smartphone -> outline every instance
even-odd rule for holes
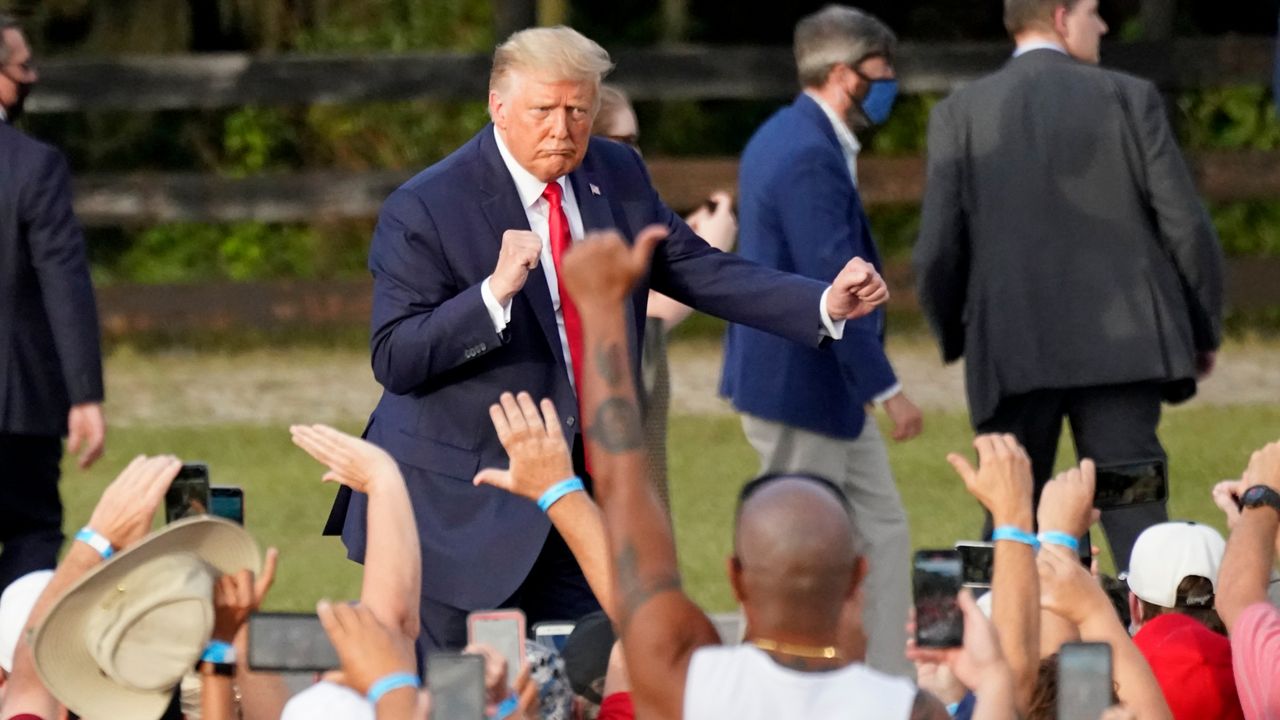
[[[520,609],[500,609],[494,610],[473,612],[467,617],[468,643],[477,643],[486,645],[498,651],[506,660],[508,676],[508,687],[514,687],[517,678],[525,665],[524,643],[526,635],[526,616]]]
[[[959,552],[953,549],[918,550],[914,555],[913,570],[914,597],[916,616],[916,642],[919,647],[942,648],[960,647],[963,641],[963,617],[957,603],[956,597],[961,588],[963,569]]]
[[[322,672],[339,668],[340,661],[317,616],[313,614],[285,613],[253,613],[248,620],[248,663],[252,670],[280,672]]]
[[[486,691],[484,683],[484,661],[482,656],[447,652],[441,652],[427,656],[427,683],[432,703],[430,718],[434,720],[484,720],[486,716]]]
[[[1111,648],[1107,643],[1084,642],[1071,642],[1062,644],[1058,654],[1057,685],[1058,689],[1057,720],[1097,720],[1106,709],[1112,705],[1113,689]]]
[[[203,463],[188,463],[183,465],[167,491],[165,497],[165,521],[169,523],[184,518],[208,513],[210,504],[210,489],[208,467]]]
[[[220,517],[233,521],[240,525],[244,526],[244,496],[242,488],[234,486],[210,486],[210,501],[209,508],[211,514]]]
[[[1098,466],[1096,470],[1096,486],[1093,506],[1099,509],[1112,509],[1131,505],[1165,501],[1168,496],[1168,484],[1164,460],[1155,460],[1136,463]]]
[[[562,651],[576,624],[572,622],[547,621],[535,624],[532,629],[534,640],[558,652]]]
[[[992,542],[970,541],[960,541],[955,544],[955,549],[959,553],[962,569],[961,579],[963,587],[978,588],[991,588],[994,564],[994,547]]]

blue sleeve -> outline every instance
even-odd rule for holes
[[[803,151],[793,159],[774,185],[776,189],[771,198],[795,269],[800,274],[829,284],[849,260],[856,256],[879,266],[878,257],[870,237],[856,189],[849,193],[850,181],[847,168],[838,156],[818,147]],[[842,371],[855,396],[865,403],[887,390],[898,382],[884,349],[884,311],[880,309],[866,316],[846,323],[843,338],[829,345],[839,358]]]
[[[423,203],[407,190],[398,190],[389,197],[380,213],[370,251],[369,264],[374,280],[371,345],[374,377],[390,392],[404,395],[446,372],[502,346],[483,301],[479,283],[461,288],[451,272],[445,243]]]

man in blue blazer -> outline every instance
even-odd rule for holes
[[[72,211],[69,170],[61,153],[9,126],[21,113],[24,100],[38,78],[26,40],[15,20],[0,14],[0,546],[0,591],[15,579],[31,571],[54,567],[62,541],[62,508],[58,492],[63,435],[68,435],[68,450],[80,452],[79,465],[84,469],[102,454],[105,431],[102,409],[103,387],[97,312],[83,238]]]
[[[910,543],[906,517],[877,425],[864,409],[882,403],[894,425],[893,437],[902,442],[922,430],[922,414],[903,392],[883,348],[884,315],[882,308],[848,325],[844,340],[825,351],[734,323],[728,331],[721,391],[741,414],[746,437],[760,454],[764,472],[810,472],[829,478],[845,491],[869,548],[864,625],[868,630],[868,662],[881,671],[904,674],[911,672],[904,653]],[[744,151],[740,166],[740,255],[762,265],[824,281],[833,278],[851,255],[881,266],[856,186],[857,127],[886,119],[896,91],[892,63],[895,35],[876,18],[853,8],[832,5],[801,20],[795,29],[795,53],[803,93],[789,106],[776,113],[756,132]]]
[[[496,488],[472,486],[478,469],[507,465],[487,411],[504,390],[552,399],[576,451],[575,471],[585,476],[590,462],[583,457],[573,366],[610,360],[583,357],[578,313],[558,282],[557,268],[563,248],[593,230],[616,228],[630,238],[647,225],[664,225],[669,233],[631,304],[633,362],[639,355],[649,286],[706,312],[769,330],[815,348],[843,334],[844,321],[862,316],[888,297],[881,278],[870,264],[855,258],[833,282],[821,282],[764,268],[709,247],[660,201],[636,152],[620,144],[589,137],[600,79],[611,67],[607,52],[571,28],[534,28],[516,33],[496,50],[488,104],[493,121],[468,143],[394,192],[383,206],[369,255],[374,284],[372,339],[373,371],[385,390],[365,434],[396,457],[405,474],[418,522],[423,557],[422,650],[462,645],[467,611],[512,606],[523,608],[530,622],[574,619],[598,607],[575,561],[538,506]],[[361,560],[365,549],[365,497],[341,491],[326,531],[342,533],[351,558]]]

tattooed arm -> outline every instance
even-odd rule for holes
[[[672,531],[649,477],[630,359],[623,306],[634,284],[646,269],[655,245],[666,234],[664,229],[648,228],[637,237],[634,248],[628,248],[616,233],[595,233],[576,245],[563,261],[563,278],[581,314],[586,354],[590,361],[582,374],[582,416],[585,421],[588,462],[594,478],[596,499],[603,511],[614,566],[616,618],[631,679],[638,716],[678,719],[682,714],[685,678],[692,653],[699,647],[718,643],[718,635],[706,615],[682,592]]]

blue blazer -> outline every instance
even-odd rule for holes
[[[754,134],[743,152],[739,172],[739,255],[756,263],[829,283],[853,255],[882,267],[863,207],[831,123],[817,102],[803,93],[791,105],[778,111]],[[728,330],[720,392],[742,413],[836,437],[853,438],[860,434],[865,418],[864,405],[897,382],[883,348],[884,308],[846,324],[843,339],[824,351],[734,323]]]
[[[371,347],[373,372],[385,390],[370,420],[365,436],[394,455],[405,474],[422,542],[424,595],[462,610],[492,607],[510,597],[529,573],[551,526],[534,503],[491,487],[472,487],[471,479],[480,468],[508,466],[486,410],[505,391],[524,391],[553,400],[571,441],[580,429],[576,399],[567,375],[553,308],[542,268],[534,269],[513,301],[510,323],[501,335],[495,332],[479,288],[495,267],[504,230],[530,229],[516,187],[499,153],[491,124],[463,146],[392,193],[382,208],[368,259],[374,280]],[[569,176],[586,230],[617,228],[629,239],[650,223],[666,225],[671,234],[658,248],[648,277],[639,284],[628,306],[630,348],[635,368],[638,364],[649,286],[711,314],[785,335],[794,343],[820,344],[819,303],[825,284],[761,267],[709,247],[661,202],[637,153],[615,142],[592,138],[582,165]],[[325,531],[342,534],[352,559],[364,556],[366,497],[343,489]]]
[[[67,431],[67,415],[71,404],[102,401],[103,387],[98,317],[82,232],[73,212],[69,168],[59,150],[37,141],[6,124],[0,123],[0,382],[0,433],[61,436]]]

